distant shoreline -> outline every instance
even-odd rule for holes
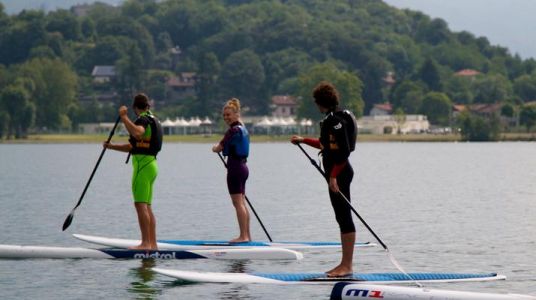
[[[73,143],[101,143],[107,139],[107,134],[97,135],[69,134],[41,134],[39,135],[30,135],[24,139],[20,139],[0,140],[0,144],[50,144]],[[424,134],[392,135],[380,135],[362,134],[358,136],[358,142],[461,142],[461,136],[453,134],[441,135]],[[164,135],[164,142],[169,143],[217,143],[223,136],[214,134],[212,135]],[[536,133],[507,133],[501,135],[500,141],[536,141]],[[290,140],[290,135],[267,136],[269,135],[251,135],[251,142],[255,143],[270,142],[286,142]],[[112,142],[127,142],[127,137],[122,136],[112,138]]]

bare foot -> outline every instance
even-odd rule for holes
[[[157,245],[153,246],[141,244],[137,246],[128,247],[128,249],[133,250],[148,250],[152,251],[153,250],[158,250],[156,246]]]
[[[353,271],[352,268],[350,268],[339,265],[333,269],[327,272],[326,271],[327,277],[346,277],[352,275]]]
[[[230,243],[234,243],[249,242],[251,241],[251,239],[243,238],[239,237],[234,239],[233,239],[228,242]]]

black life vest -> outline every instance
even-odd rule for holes
[[[323,148],[322,152],[324,153],[336,150],[346,151],[349,153],[354,151],[357,139],[358,130],[357,129],[357,123],[354,115],[348,110],[340,110],[328,113],[321,123],[321,136],[320,141]],[[337,140],[336,136],[344,136],[345,141]],[[342,133],[336,134],[337,130],[345,130]],[[340,147],[345,147],[348,149],[334,149]]]
[[[138,154],[151,155],[156,156],[162,147],[163,137],[163,131],[160,123],[158,119],[149,113],[142,113],[138,118],[146,118],[149,122],[150,133],[150,137],[147,137],[145,133],[141,139],[137,140],[131,137],[129,141],[133,147],[130,154]]]

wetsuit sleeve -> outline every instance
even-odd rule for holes
[[[321,148],[320,140],[318,139],[308,138],[304,138],[302,142],[312,147],[319,149]]]
[[[139,117],[134,121],[134,123],[136,126],[142,126],[145,130],[150,125],[150,121],[147,117],[143,116]],[[135,145],[136,141],[136,139],[132,136],[130,136],[129,141],[131,145]]]

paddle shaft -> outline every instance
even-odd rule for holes
[[[273,241],[266,229],[263,223],[246,195],[244,193],[244,196],[249,206],[259,222],[263,230],[267,236],[270,242],[272,242]],[[217,153],[223,163],[226,169],[227,167],[227,163],[219,151],[218,153]]]
[[[345,195],[340,191],[339,190],[339,195],[346,201],[350,208],[363,224],[376,239],[386,251],[388,248],[386,245],[378,236],[367,223],[360,215]],[[300,149],[308,158],[313,165],[322,175],[327,181],[328,179],[324,171],[320,167],[315,160],[310,157],[310,156],[303,148],[300,144],[296,144]]]
[[[89,178],[79,199],[75,207],[74,207],[69,215],[66,219],[63,226],[63,231],[69,227],[73,217],[74,217],[74,211],[79,207],[92,180],[101,161],[106,150],[107,149],[103,147],[103,148],[98,159],[96,164]],[[110,133],[106,142],[108,143],[112,140],[111,139],[114,134],[120,120],[120,116],[118,116],[114,125]]]

